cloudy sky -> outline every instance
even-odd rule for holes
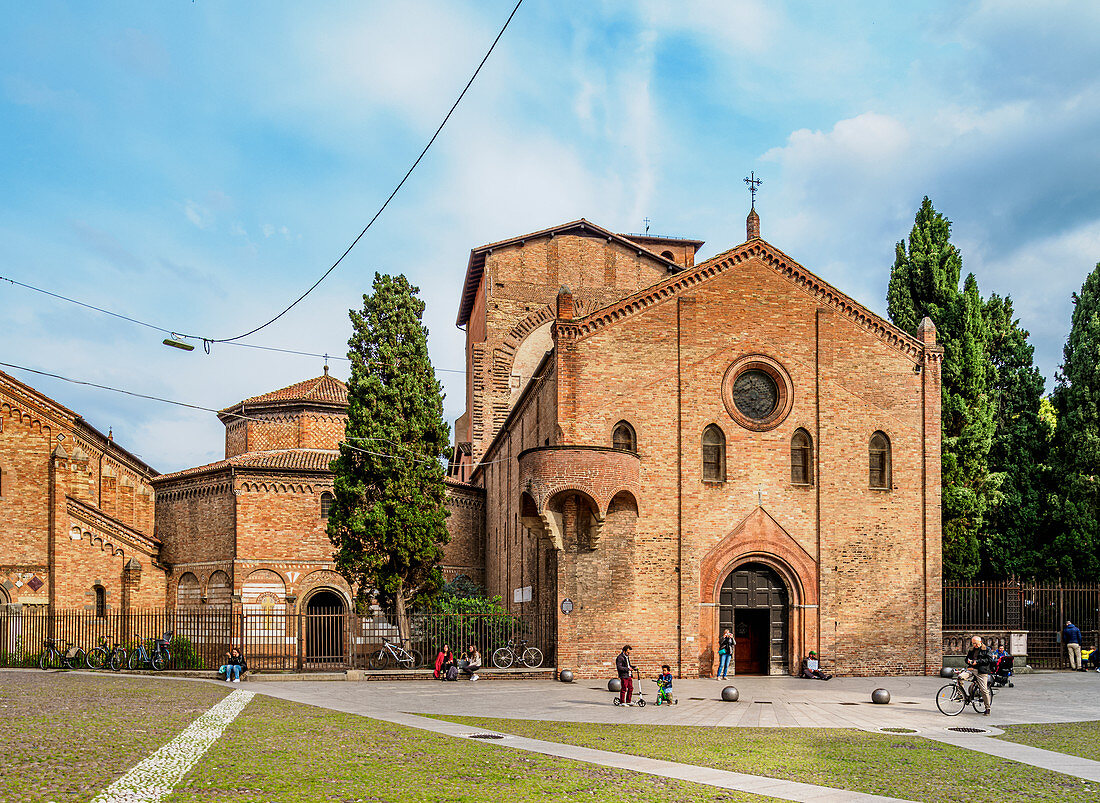
[[[743,241],[748,198],[742,179],[752,170],[765,179],[758,203],[765,238],[881,314],[895,242],[907,235],[923,194],[954,222],[954,239],[984,293],[1011,294],[1050,387],[1068,328],[1072,294],[1100,258],[1100,4],[1088,2],[810,2],[526,0],[476,84],[410,182],[340,268],[302,304],[249,342],[335,355],[346,351],[347,315],[377,271],[404,272],[423,290],[433,360],[445,384],[449,419],[462,413],[462,334],[453,324],[470,247],[583,216],[615,231],[639,231],[648,216],[654,233],[705,239],[704,257]],[[175,330],[231,337],[271,317],[312,283],[359,232],[420,151],[511,10],[514,1],[266,3],[163,0],[156,2],[11,4],[0,36],[0,274]],[[160,345],[163,335],[0,282],[0,361],[214,408],[321,373],[322,360],[225,346],[186,354]],[[163,472],[221,458],[223,431],[215,416],[5,369],[80,413]]]

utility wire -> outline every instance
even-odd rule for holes
[[[0,362],[0,366],[18,370],[78,385],[86,386],[139,398],[191,409],[222,414],[237,419],[271,424],[270,420],[233,412],[228,409],[224,411],[209,407],[137,392],[85,380],[79,380],[57,374],[6,362]],[[395,454],[374,451],[355,446],[343,440],[340,444],[354,451],[381,457],[427,463],[440,459],[429,455],[416,456]],[[355,438],[351,440],[374,440],[400,446],[386,439],[376,438]],[[477,465],[489,465],[494,463],[509,462],[509,457],[505,459],[483,462]]]
[[[467,83],[424,148],[400,181],[367,224],[336,261],[301,295],[288,306],[268,321],[241,334],[227,338],[202,338],[205,343],[227,343],[241,339],[257,332],[278,320],[304,299],[326,278],[336,269],[381,215],[408,179],[432,146],[475,80],[522,4],[523,0],[518,0],[515,6]]]

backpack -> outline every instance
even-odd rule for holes
[[[457,666],[452,666],[447,669],[446,676],[446,681],[457,681],[458,679],[459,670]]]

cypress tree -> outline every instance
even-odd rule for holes
[[[950,222],[935,210],[926,196],[917,212],[908,243],[898,242],[888,289],[888,313],[894,324],[915,336],[920,321],[926,316],[932,320],[945,350],[942,373],[942,516],[944,577],[951,579],[970,579],[981,570],[980,537],[989,509],[999,501],[1000,475],[989,470],[989,458],[994,426],[994,412],[991,395],[992,370],[988,358],[989,331],[975,277],[968,275],[960,292],[961,256],[950,240]]]
[[[1079,294],[1073,296],[1074,308],[1069,336],[1063,350],[1064,362],[1058,375],[1052,399],[1057,421],[1052,458],[1052,474],[1057,489],[1050,494],[1054,535],[1046,554],[1047,569],[1067,579],[1094,579],[1100,569],[1098,550],[1100,546],[1100,262],[1086,279]]]
[[[1029,334],[1014,317],[1012,299],[993,294],[985,305],[985,316],[990,328],[989,357],[994,370],[995,430],[989,458],[991,470],[1003,474],[1002,501],[991,511],[982,545],[982,575],[1001,578],[1038,576],[1041,572],[1043,543],[1049,522],[1044,496],[1049,477],[1049,452],[1053,429],[1050,420],[1042,414],[1044,399],[1044,379],[1033,362],[1034,348],[1028,341]]]
[[[348,390],[348,419],[339,457],[333,461],[335,499],[328,519],[328,534],[334,546],[336,570],[357,588],[361,603],[374,594],[395,605],[401,640],[409,639],[408,606],[431,598],[441,586],[442,546],[449,538],[445,525],[443,458],[448,450],[449,430],[443,418],[442,391],[428,358],[426,329],[421,322],[425,304],[405,277],[376,274],[371,294],[363,296],[363,309],[349,312],[353,326],[348,355],[352,364]]]

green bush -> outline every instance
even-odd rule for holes
[[[178,669],[197,669],[202,667],[202,662],[189,638],[182,636],[174,636],[170,642],[169,648],[172,658],[172,667]]]

